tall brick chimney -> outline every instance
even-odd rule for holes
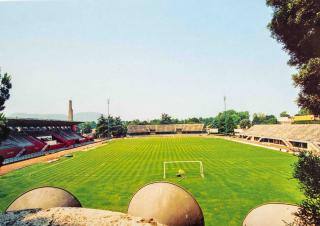
[[[68,116],[68,121],[73,121],[73,111],[72,104],[72,100],[69,100]]]

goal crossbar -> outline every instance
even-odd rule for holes
[[[166,161],[164,162],[163,163],[163,177],[165,180],[166,176],[166,165],[169,164],[184,163],[199,163],[200,174],[203,179],[204,177],[204,172],[203,165],[202,161]]]

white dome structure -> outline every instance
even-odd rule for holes
[[[81,204],[77,198],[67,191],[60,188],[52,187],[41,187],[29,191],[21,195],[15,200],[10,204],[6,211],[14,211],[28,209],[33,209],[37,208],[46,209],[56,207],[81,207]]]
[[[158,182],[156,183],[149,184],[140,189],[134,196],[130,202],[128,210],[128,214],[145,218],[151,218],[155,220],[160,223],[170,226],[205,226],[202,210],[197,202],[189,192],[178,186],[167,182]]]

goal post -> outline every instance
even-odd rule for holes
[[[199,164],[199,168],[201,177],[204,178],[204,170],[202,161],[167,161],[163,162],[163,178],[166,179],[166,166],[169,164],[187,163],[194,163]]]

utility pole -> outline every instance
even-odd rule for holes
[[[225,123],[225,132],[224,130],[225,134],[226,136],[227,134],[227,116],[226,107],[227,109],[226,104],[226,96],[224,96],[224,109]]]

